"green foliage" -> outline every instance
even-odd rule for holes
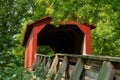
[[[120,56],[120,49],[119,51],[120,45],[120,39],[119,34],[118,36],[120,30],[119,28],[120,26],[118,24],[120,23],[119,19],[120,15],[119,16],[120,10],[118,7],[120,2],[120,1],[116,0],[117,1],[111,1],[111,2],[109,1],[104,4],[103,3],[101,7],[97,6],[99,7],[99,11],[98,16],[99,20],[97,20],[97,24],[96,22],[97,27],[94,31],[93,29],[92,36],[92,48],[93,46],[92,52],[98,55],[105,55],[116,56]],[[116,4],[117,6],[114,5]]]
[[[39,54],[43,54],[51,56],[55,55],[54,54],[54,52],[50,46],[37,46],[37,53]]]
[[[23,65],[23,60],[19,58],[22,58],[20,57],[17,58],[13,56],[9,57],[10,55],[7,57],[8,61],[4,60],[2,61],[1,59],[0,64],[0,72],[1,72],[0,76],[0,80],[13,80],[11,79],[13,75],[13,74],[18,73],[16,72],[21,71],[20,65],[22,67],[21,65]]]
[[[2,77],[2,75],[0,75],[0,80],[34,80],[38,79],[41,80],[45,80],[47,72],[41,67],[37,67],[35,71],[29,71],[25,69],[22,67],[18,68],[16,67],[11,71],[12,75],[8,76],[9,75],[6,76],[5,74],[5,77]]]
[[[45,80],[47,73],[44,69],[45,68],[39,67],[37,67],[33,73],[34,73],[34,76],[39,77],[40,80]],[[42,72],[42,73],[41,74],[41,72]]]
[[[0,74],[0,79],[7,80],[14,74],[14,71],[19,70],[21,66],[23,66],[24,49],[22,45],[21,46],[23,39],[25,29],[25,25],[30,22],[38,19],[44,16],[48,16],[52,17],[53,21],[52,23],[56,24],[57,21],[66,21],[70,19],[74,19],[80,23],[85,23],[94,24],[98,27],[96,29],[92,31],[92,53],[98,55],[103,55],[120,56],[120,39],[119,35],[120,31],[120,0],[72,0],[1,0],[0,3],[0,72],[3,74]],[[76,16],[79,18],[74,18]]]
[[[98,1],[92,0],[57,0],[50,0],[46,1],[42,0],[36,0],[34,1],[38,7],[33,7],[33,19],[37,18],[38,17],[42,17],[46,15],[51,16],[53,19],[53,23],[56,24],[56,22],[62,20],[60,21],[65,21],[71,19],[73,19],[79,22],[84,24],[85,23],[93,24],[97,26],[97,28],[96,29],[92,31],[92,54],[103,55],[120,56],[120,49],[119,51],[120,45],[120,39],[119,35],[120,29],[119,23],[120,23],[119,17],[120,19],[120,1],[118,0],[113,1],[111,0],[106,1],[102,0]],[[73,17],[77,15],[78,18],[76,19]],[[39,11],[43,11],[41,12],[39,14]],[[34,5],[33,3],[32,7]]]
[[[19,39],[16,39],[17,34],[21,32],[20,31],[19,29],[23,26],[20,24],[24,22],[24,18],[27,18],[29,15],[30,14],[25,11],[26,10],[30,8],[26,8],[26,6],[28,3],[24,1],[19,0],[15,1],[17,0],[1,0],[0,3],[0,72],[1,72],[0,76],[0,80],[10,80],[10,78],[14,73],[16,70],[16,69],[20,70],[18,69],[23,66],[23,51],[24,49],[18,40]],[[27,17],[25,16],[28,15]]]

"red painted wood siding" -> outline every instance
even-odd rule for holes
[[[31,26],[32,24],[33,28],[30,35],[29,36],[26,46],[25,52],[24,67],[28,69],[29,70],[31,70],[31,67],[33,63],[35,56],[37,45],[37,36],[40,31],[48,24],[51,22],[51,19],[46,17],[44,18],[46,19],[42,18],[42,19],[37,21],[37,22],[32,23],[30,26]],[[91,52],[91,44],[90,31],[90,27],[86,25],[80,24],[76,22],[71,20],[71,21],[66,22],[66,24],[71,25],[76,25],[84,34],[84,38],[85,36],[84,40],[85,44],[83,46],[85,47],[84,51],[85,49],[85,54],[90,54]]]
[[[86,37],[85,41],[86,45],[85,43],[86,50],[85,48],[86,51],[84,52],[87,54],[91,54],[91,42],[90,31],[90,27],[86,25],[80,24],[72,20],[65,23],[67,24],[76,25],[84,34],[85,39]]]
[[[37,46],[37,36],[40,31],[46,26],[46,24],[50,23],[51,20],[49,19],[44,21],[38,23],[38,22],[35,24],[33,24],[33,29],[30,36],[29,37],[28,41],[27,42],[25,53],[25,60],[24,67],[28,69],[29,70],[31,70],[31,67],[34,60]]]

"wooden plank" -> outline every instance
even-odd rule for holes
[[[41,54],[36,53],[36,56],[40,56],[51,57],[56,57],[54,55],[52,56]]]
[[[67,66],[67,62],[68,60],[66,56],[65,56],[63,61],[54,79],[55,80],[61,80],[62,76],[63,78],[63,74],[65,71]]]
[[[72,75],[70,79],[71,80],[79,80],[83,70],[84,66],[82,61],[79,57],[78,60],[72,73]]]
[[[116,57],[104,56],[100,56],[96,55],[98,56],[94,55],[83,55],[75,54],[77,55],[73,54],[61,54],[57,53],[56,55],[60,56],[64,56],[75,57],[79,58],[78,57],[80,58],[87,59],[88,61],[88,59],[92,60],[96,60],[107,61],[116,62],[120,62],[120,57]]]
[[[41,64],[42,67],[45,68],[46,62],[46,57],[45,55]]]
[[[39,61],[38,59],[37,67],[40,67],[43,60],[43,56],[39,56]]]
[[[50,68],[48,72],[46,78],[47,76],[47,80],[51,80],[52,75],[55,74],[56,74],[57,70],[57,65],[59,61],[58,58],[58,56],[56,55]]]
[[[86,55],[72,54],[62,54],[58,53],[55,55],[62,56],[66,56],[73,57],[77,57],[85,59],[96,60],[107,61],[116,62],[120,62],[120,57],[116,57],[104,56],[100,56],[96,55],[98,56],[94,55]],[[40,54],[35,54],[38,56],[45,56],[49,57],[51,56]]]
[[[110,62],[104,61],[101,69],[99,73],[98,78],[97,80],[113,80],[113,79],[115,75],[115,70],[113,66]]]
[[[50,67],[52,62],[51,57],[48,57],[47,59],[47,63],[45,67],[45,71],[46,69],[47,73]]]
[[[36,56],[35,60],[32,65],[32,70],[35,70],[38,65],[39,57],[40,56]]]
[[[85,70],[85,80],[92,80],[90,79],[95,80],[96,80],[98,76],[98,73],[100,72],[93,70]]]
[[[46,68],[45,69],[49,70],[48,71],[47,78],[49,73],[49,76],[53,76],[51,75],[56,74],[56,72],[60,70],[59,64],[60,62],[58,61],[64,61],[64,56],[69,57],[69,60],[66,61],[70,62],[69,65],[71,64],[76,66],[77,65],[78,61],[77,58],[81,58],[85,63],[83,63],[87,65],[87,67],[90,67],[90,69],[86,70],[85,66],[84,65],[85,73],[84,71],[85,75],[84,76],[81,72],[81,76],[82,74],[84,78],[86,75],[87,74],[88,79],[85,79],[86,80],[89,80],[90,78],[96,80],[112,80],[112,79],[114,76],[115,75],[115,78],[118,80],[120,79],[119,75],[116,75],[115,74],[115,69],[118,70],[116,69],[120,69],[119,66],[120,68],[119,63],[120,65],[120,58],[118,57],[101,56],[90,55],[88,56],[89,55],[85,56],[83,55],[67,54],[56,54],[57,58],[54,58],[53,62],[53,64],[51,60],[52,65],[50,65],[50,70],[49,68],[47,69],[47,65],[49,65],[47,61],[47,63],[45,63]],[[75,67],[72,72],[71,70],[71,72],[72,74],[68,73],[70,72],[67,62],[66,64],[67,66],[67,70],[66,68],[63,74],[65,73],[65,80],[77,80],[78,79],[71,79],[73,76],[73,73],[75,73],[74,75],[77,76],[77,75],[79,76],[77,72],[76,73],[75,71]],[[36,61],[35,63],[37,64],[32,64],[36,66],[35,68],[34,66],[34,69],[39,66],[41,65],[41,61],[43,66],[43,57],[47,57],[45,56],[47,55],[36,55],[40,57],[36,57]],[[94,74],[96,74],[96,72],[90,70],[94,70],[98,71],[97,77],[95,76],[94,78]],[[80,80],[85,80],[84,79],[81,79],[81,77],[80,75]],[[77,69],[79,69],[80,65]],[[70,75],[70,79],[69,79],[69,75]],[[46,56],[48,57],[50,57],[50,56]],[[112,64],[110,63],[111,61],[112,63]],[[58,57],[59,55],[59,59]],[[114,64],[114,68],[113,66]],[[102,65],[102,69],[101,67]],[[49,80],[48,78],[47,80]],[[76,65],[75,64],[76,62]],[[79,70],[76,70],[77,71]]]
[[[67,61],[67,66],[65,72],[65,80],[69,80],[70,76],[69,70],[70,68],[69,69],[70,65],[69,67],[69,61]]]
[[[84,56],[80,56],[85,59],[98,60],[105,61],[116,62],[120,62],[120,57],[116,57],[106,56],[102,56],[90,55],[86,55]]]

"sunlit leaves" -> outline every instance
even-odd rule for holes
[[[20,66],[18,67],[23,66],[23,52],[24,50],[22,46],[19,41],[14,38],[16,38],[16,34],[17,34],[21,31],[19,30],[22,25],[20,24],[23,23],[27,18],[27,17],[31,15],[31,13],[28,13],[28,11],[30,6],[27,1],[29,0],[3,0],[1,1],[0,2],[0,72],[3,74],[0,74],[1,78],[0,79],[3,80],[9,79],[8,77],[12,75],[13,74],[13,70],[14,68]],[[20,42],[22,40],[21,38]],[[2,5],[1,3],[2,1]],[[18,45],[19,44],[21,45]]]
[[[120,0],[74,0],[1,0],[0,3],[0,65],[5,64],[7,64],[4,66],[11,65],[9,66],[14,65],[10,62],[6,63],[11,58],[16,58],[12,61],[14,62],[14,60],[18,61],[22,59],[14,57],[17,56],[23,55],[22,54],[24,49],[20,43],[22,43],[25,27],[26,24],[30,22],[38,19],[44,16],[48,16],[52,17],[52,24],[53,22],[56,26],[57,21],[66,21],[70,19],[73,19],[79,22],[84,24],[85,23],[94,24],[98,27],[96,29],[92,31],[92,53],[94,53],[98,55],[111,55],[115,56],[116,55],[120,55],[120,35],[119,37],[120,29]],[[73,17],[77,16],[77,19]],[[14,55],[16,56],[13,57],[13,54]],[[1,65],[0,67],[1,69]]]
[[[119,29],[119,23],[120,23],[119,19],[120,17],[119,0],[114,0],[116,1],[109,0],[105,1],[103,0],[99,1],[93,0],[46,0],[48,1],[42,0],[36,0],[32,1],[32,0],[25,5],[28,6],[24,9],[27,9],[27,13],[23,14],[25,15],[25,20],[29,20],[30,19],[35,20],[47,15],[48,16],[52,17],[52,23],[56,24],[58,20],[59,21],[66,21],[70,19],[73,19],[79,22],[84,24],[85,23],[94,24],[98,27],[92,32],[92,44],[93,48],[92,52],[95,53],[101,54],[105,54],[109,55],[109,53],[112,54],[114,50],[115,51],[117,50],[119,53],[119,50],[115,48],[117,48],[118,47],[117,44],[119,44],[119,37],[118,33],[120,32]],[[77,16],[77,19],[74,19],[74,16]],[[27,16],[31,15],[30,17]],[[116,47],[115,46],[116,44]]]

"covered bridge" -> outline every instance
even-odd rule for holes
[[[90,30],[96,27],[92,26],[81,24],[73,20],[70,20],[64,23],[60,22],[58,22],[58,27],[54,26],[56,25],[51,24],[51,20],[52,21],[50,17],[46,16],[32,23],[27,25],[26,31],[24,37],[23,45],[25,46],[25,59],[24,66],[30,70],[34,60],[36,51],[37,49],[37,45],[48,45],[53,49],[55,53],[59,53],[78,54],[87,55],[91,54],[91,43]]]

